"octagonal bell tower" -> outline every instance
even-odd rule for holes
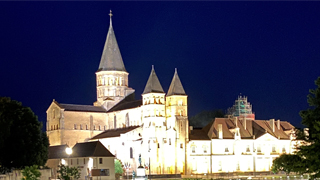
[[[99,67],[96,73],[97,89],[97,102],[94,103],[94,105],[99,106],[103,106],[107,111],[130,94],[134,93],[134,89],[128,87],[128,77],[129,73],[126,71],[118,45],[114,32],[112,24],[112,13],[110,9],[110,24],[100,63]]]

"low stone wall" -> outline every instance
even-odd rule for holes
[[[8,173],[1,175],[0,176],[0,180],[21,180],[22,178],[23,177],[21,171],[23,170],[14,170],[10,173]],[[39,170],[41,173],[41,175],[40,180],[49,180],[51,176],[51,169],[43,169]]]

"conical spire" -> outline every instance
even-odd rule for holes
[[[126,71],[118,45],[114,32],[112,24],[112,18],[111,20],[112,15],[112,11],[110,9],[110,24],[107,36],[102,55],[98,71]]]
[[[171,83],[168,91],[167,96],[176,95],[186,95],[186,94],[183,87],[177,72],[177,69],[175,69],[175,72]]]
[[[152,69],[148,80],[144,90],[143,93],[144,94],[151,93],[155,92],[153,93],[164,93],[163,89],[156,74],[154,70],[154,66],[152,64]]]

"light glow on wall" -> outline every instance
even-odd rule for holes
[[[89,171],[90,169],[90,172],[93,167],[93,159],[91,158],[89,158],[88,165]]]

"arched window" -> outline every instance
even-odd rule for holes
[[[203,145],[203,153],[207,153],[207,148],[209,148],[205,145]]]
[[[130,149],[130,158],[133,158],[133,150],[131,146]]]
[[[126,123],[126,127],[129,127],[130,126],[129,121],[129,116],[127,112],[125,122]]]
[[[114,115],[114,128],[118,127],[117,126],[117,122],[116,115]]]
[[[57,129],[59,129],[58,123],[56,126]]]
[[[55,109],[53,109],[52,114],[53,119],[55,119]]]

